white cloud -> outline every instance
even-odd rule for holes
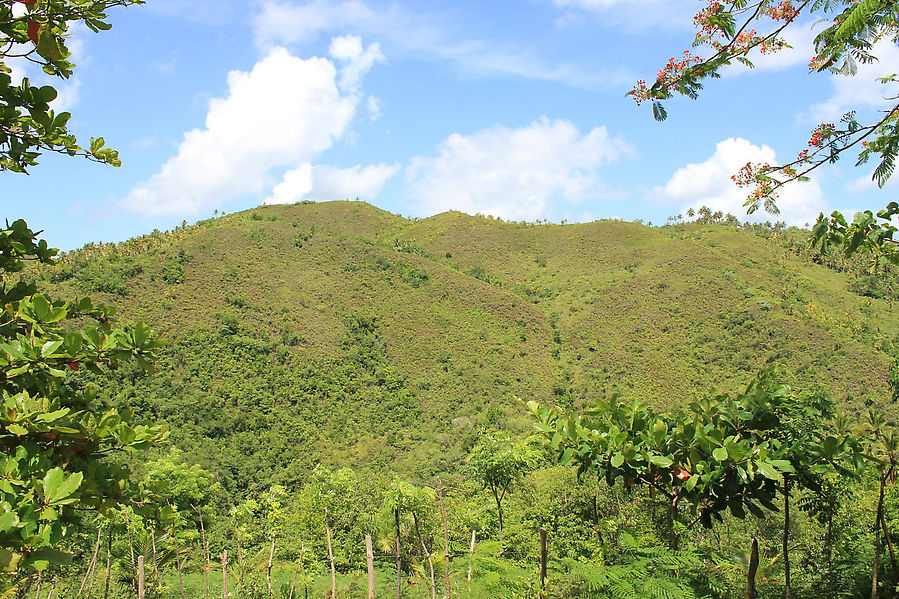
[[[382,115],[380,101],[377,97],[373,96],[369,96],[366,101],[366,108],[369,115],[369,119],[373,122],[378,120]]]
[[[469,135],[453,134],[439,145],[437,157],[414,157],[406,171],[408,192],[424,214],[432,214],[452,209],[473,213],[484,213],[515,220],[522,219],[532,220],[547,217],[557,203],[577,203],[594,199],[608,198],[611,194],[600,179],[598,167],[633,152],[632,147],[622,139],[610,137],[605,127],[598,127],[583,135],[570,121],[543,119],[514,130],[498,125]]]
[[[263,48],[309,41],[319,34],[350,30],[389,41],[393,52],[401,52],[414,56],[449,61],[469,74],[499,73],[533,79],[558,82],[577,87],[601,89],[618,88],[636,78],[623,67],[602,68],[594,64],[584,67],[573,64],[551,64],[518,43],[505,43],[499,39],[484,40],[470,37],[464,25],[453,24],[445,12],[438,15],[422,12],[413,13],[396,4],[374,7],[360,0],[294,2],[290,0],[265,0],[254,20],[253,28],[256,44]]]
[[[345,38],[337,44],[343,68],[340,72],[331,60],[315,57],[307,59],[296,58],[283,48],[275,48],[249,72],[233,71],[228,75],[228,91],[226,97],[211,100],[204,127],[188,131],[178,148],[177,154],[166,162],[158,173],[135,187],[122,202],[136,211],[151,214],[191,214],[220,205],[228,199],[250,194],[262,194],[270,182],[267,176],[269,169],[308,162],[345,135],[360,102],[357,86],[365,72],[380,54],[375,44],[364,51]]]
[[[781,188],[777,204],[782,213],[776,216],[765,212],[761,209],[751,216],[746,215],[746,210],[743,205],[748,194],[747,188],[738,188],[731,179],[747,162],[777,164],[775,151],[767,146],[757,146],[742,138],[730,138],[717,143],[715,153],[702,163],[691,163],[676,171],[663,188],[655,190],[660,194],[679,203],[683,212],[690,208],[697,209],[704,205],[715,211],[733,214],[742,220],[760,221],[781,220],[790,225],[800,225],[813,222],[821,211],[828,212],[820,185],[814,179],[804,183],[794,183]]]
[[[370,27],[380,27],[375,25],[382,19],[364,3],[356,0],[346,0],[342,2],[325,2],[321,0],[316,0],[303,4],[275,1],[264,2],[253,23],[254,35],[257,44],[263,46],[271,44],[285,44],[301,41],[308,41],[321,32],[346,27],[352,24],[363,26],[368,23]]]
[[[822,103],[812,106],[807,114],[803,116],[815,122],[834,122],[839,120],[843,114],[851,110],[877,109],[884,107],[884,98],[895,95],[899,89],[899,84],[884,85],[875,79],[899,72],[899,47],[889,38],[875,44],[872,54],[879,59],[871,64],[858,64],[858,73],[854,76],[831,75],[833,94],[829,99]]]
[[[604,26],[624,27],[628,31],[644,31],[648,29],[667,28],[683,29],[692,27],[693,16],[699,11],[696,0],[552,0],[552,4],[564,12],[565,17],[558,22],[565,24],[578,21],[579,16],[585,14],[599,17]]]
[[[284,204],[297,202],[303,200],[326,201],[352,199],[356,198],[367,201],[372,201],[379,195],[383,186],[399,169],[399,165],[389,165],[381,163],[376,165],[363,166],[359,165],[346,169],[325,165],[313,166],[307,162],[287,172],[281,183],[274,187],[270,196],[265,200],[265,204]]]
[[[872,192],[876,192],[882,189],[893,190],[899,188],[899,177],[894,176],[887,180],[883,188],[880,188],[873,178],[873,169],[866,174],[852,179],[845,186],[847,190],[854,195],[862,193]]]

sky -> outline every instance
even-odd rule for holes
[[[813,38],[822,25],[812,21],[793,24],[786,34],[794,49],[758,58],[755,69],[727,68],[720,79],[708,82],[698,101],[680,98],[668,102],[668,121],[654,122],[648,105],[637,106],[626,94],[638,79],[651,80],[666,61],[692,47],[692,17],[704,4],[694,0],[532,0],[450,3],[367,0],[148,0],[146,5],[111,10],[112,30],[98,34],[76,28],[69,43],[77,68],[72,79],[59,82],[55,109],[73,112],[70,127],[84,143],[98,135],[121,153],[121,168],[48,154],[26,175],[0,175],[0,204],[7,219],[24,218],[54,246],[69,250],[94,241],[115,241],[269,203],[358,199],[403,216],[425,217],[451,210],[494,215],[504,219],[585,222],[609,217],[662,224],[669,217],[703,205],[749,220],[742,205],[746,195],[729,178],[747,162],[788,161],[807,145],[811,130],[820,122],[836,122],[851,107],[871,116],[889,91],[874,80],[899,62],[899,47],[878,48],[879,62],[861,67],[856,78],[807,72]],[[874,165],[856,167],[851,158],[818,170],[810,182],[792,185],[780,195],[781,216],[756,213],[754,220],[782,220],[798,226],[813,222],[819,213],[882,207],[895,193],[877,189],[869,179]],[[17,73],[45,83],[32,68],[12,64]]]

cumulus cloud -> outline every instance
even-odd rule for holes
[[[522,219],[532,220],[549,216],[550,211],[558,204],[569,204],[608,197],[613,195],[603,183],[598,169],[604,164],[633,153],[632,147],[622,139],[611,137],[605,127],[598,127],[583,135],[571,122],[543,118],[525,127],[514,129],[496,126],[469,135],[453,134],[441,143],[436,157],[414,157],[406,171],[408,191],[422,213],[431,214],[453,209],[471,213],[484,213],[515,220]]]
[[[379,195],[384,185],[399,169],[399,165],[388,165],[383,163],[365,166],[358,165],[350,168],[342,168],[326,165],[315,166],[306,163],[287,172],[281,183],[275,186],[270,195],[265,201],[266,204],[283,204],[297,202],[303,200],[326,201],[350,199],[373,200]]]
[[[376,43],[364,50],[358,38],[338,38],[332,45],[334,61],[318,57],[303,59],[292,56],[285,48],[275,48],[248,72],[232,71],[228,76],[228,91],[225,97],[211,100],[204,126],[187,132],[175,155],[154,175],[134,188],[122,202],[127,206],[142,213],[189,215],[220,205],[227,200],[249,194],[262,194],[270,183],[267,173],[273,168],[306,163],[330,147],[347,132],[361,99],[358,89],[364,74],[381,56]]]
[[[893,74],[897,71],[896,65],[899,64],[899,47],[889,38],[875,44],[872,54],[879,59],[869,64],[859,64],[857,74],[853,76],[831,75],[833,94],[825,102],[812,106],[805,117],[815,122],[834,122],[839,120],[843,114],[851,110],[877,109],[884,107],[884,98],[896,95],[899,90],[899,84],[893,83],[885,86],[876,79]]]
[[[733,214],[742,220],[764,221],[769,220],[783,220],[789,225],[801,225],[814,222],[818,214],[828,209],[820,185],[814,180],[804,183],[794,183],[781,189],[777,203],[782,214],[775,216],[760,210],[748,217],[742,203],[746,201],[747,191],[736,186],[730,177],[748,162],[773,164],[777,162],[774,150],[768,146],[758,146],[742,138],[729,138],[718,143],[714,154],[703,162],[689,164],[677,170],[662,189],[657,190],[662,195],[679,203],[682,207],[682,212],[690,208],[695,210],[704,205],[715,211]]]

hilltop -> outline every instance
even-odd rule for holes
[[[853,293],[851,275],[823,267],[789,251],[782,233],[774,240],[730,226],[689,224],[654,227],[616,221],[563,225],[517,223],[451,212],[424,219],[406,219],[357,201],[256,208],[110,246],[92,245],[64,256],[59,266],[42,272],[57,295],[91,295],[119,308],[120,319],[146,319],[170,342],[151,377],[127,368],[111,384],[97,385],[103,402],[133,405],[140,413],[170,423],[175,444],[218,473],[230,491],[303,480],[310,465],[320,461],[369,469],[390,468],[422,477],[458,467],[476,430],[487,425],[524,430],[527,424],[517,399],[537,398],[571,406],[615,393],[660,405],[674,405],[696,395],[735,389],[770,361],[782,365],[798,386],[827,388],[852,412],[887,400],[886,380],[899,322],[890,301]]]

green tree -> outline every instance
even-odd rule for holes
[[[315,468],[309,481],[303,491],[312,507],[321,514],[325,528],[327,549],[330,566],[331,580],[331,595],[332,599],[336,598],[336,573],[334,553],[332,540],[335,518],[348,509],[359,483],[357,476],[352,469],[344,468],[334,471],[320,465]]]
[[[81,23],[94,33],[112,27],[107,21],[107,11],[113,7],[142,3],[142,0],[101,0],[88,2],[84,0],[0,0],[0,170],[23,173],[36,164],[41,153],[49,151],[74,156],[82,156],[94,161],[119,166],[120,162],[117,151],[106,148],[102,137],[91,139],[88,147],[81,147],[66,127],[72,115],[66,112],[56,113],[50,106],[57,96],[57,90],[51,86],[33,87],[26,76],[21,82],[13,81],[11,64],[36,66],[48,75],[65,79],[71,76],[75,68],[65,41],[72,23]]]
[[[145,323],[115,329],[112,324],[113,309],[95,305],[89,300],[53,300],[38,292],[34,283],[13,280],[29,260],[52,264],[56,253],[20,220],[0,231],[0,399],[5,407],[0,413],[0,550],[0,583],[5,588],[28,588],[31,573],[68,558],[57,547],[80,526],[84,509],[108,513],[129,499],[139,499],[139,490],[131,482],[124,455],[163,441],[168,433],[164,427],[136,422],[130,412],[103,408],[94,401],[94,391],[87,385],[71,385],[71,376],[83,369],[99,375],[125,361],[134,359],[147,368],[161,344]],[[79,330],[73,328],[72,319],[76,319],[85,325]]]
[[[779,493],[788,501],[791,479],[809,489],[816,489],[815,475],[833,471],[850,475],[863,464],[858,440],[831,427],[830,401],[818,394],[800,395],[781,382],[772,369],[761,372],[742,393],[732,397],[724,395],[698,400],[672,414],[659,413],[636,402],[599,401],[580,415],[528,402],[538,432],[563,464],[576,464],[580,475],[596,474],[612,485],[621,477],[627,485],[642,484],[665,496],[671,504],[672,549],[677,549],[677,538],[684,529],[678,522],[678,506],[686,504],[697,521],[710,528],[725,510],[741,520],[747,512],[763,518],[764,509],[777,510],[774,501]]]
[[[539,456],[538,452],[525,441],[517,441],[503,433],[492,431],[482,435],[467,457],[467,463],[478,480],[491,491],[497,506],[499,542],[503,541],[503,515],[502,502],[511,487],[529,470],[536,466]]]

